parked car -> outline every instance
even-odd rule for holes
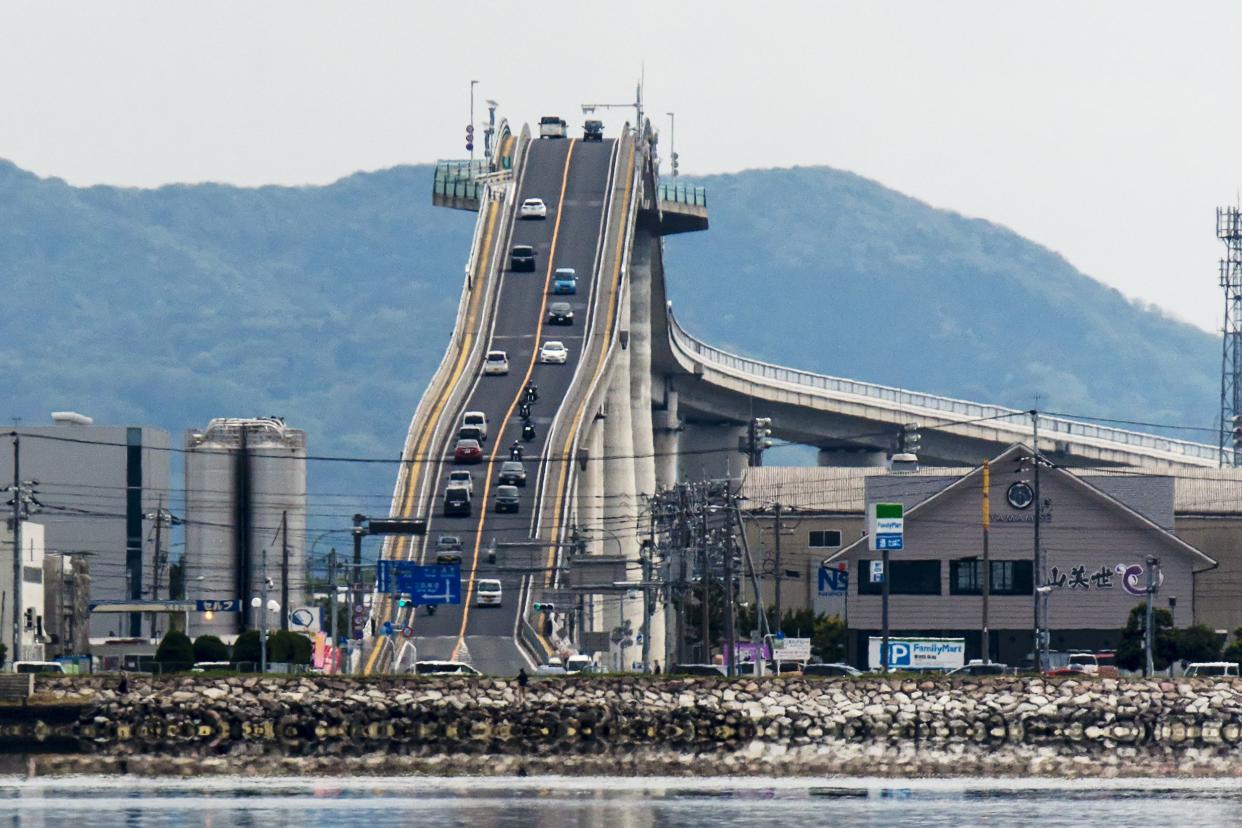
[[[1196,662],[1187,665],[1183,675],[1187,677],[1230,677],[1235,678],[1239,677],[1239,664],[1232,662]]]
[[[577,280],[575,268],[558,268],[554,271],[553,278],[553,294],[576,294]]]
[[[529,245],[516,245],[512,248],[511,255],[510,266],[511,270],[516,272],[521,271],[533,272],[536,268],[536,254],[534,248]]]
[[[539,362],[550,364],[566,364],[568,357],[568,350],[562,341],[546,341],[541,347],[539,355]]]
[[[501,485],[507,485],[523,487],[526,485],[527,477],[526,471],[523,463],[519,461],[506,461],[501,464],[497,479],[497,483]]]
[[[847,664],[839,663],[819,663],[804,665],[802,672],[804,676],[813,677],[849,677],[861,675],[861,671]]]
[[[800,673],[803,667],[802,663],[795,661],[782,661],[780,662],[770,661],[767,663],[768,673],[772,675],[792,675]]]
[[[719,665],[711,664],[676,664],[667,672],[671,675],[705,676],[716,677],[722,677],[726,675],[724,667]]]
[[[16,661],[13,666],[15,673],[32,673],[36,674],[45,673],[64,674],[64,669],[62,663],[51,661]]]
[[[481,411],[466,411],[462,417],[462,426],[474,426],[479,429],[482,435],[482,439],[486,440],[488,433],[488,424],[486,414]]]
[[[548,138],[552,139],[559,138],[565,138],[567,134],[567,122],[558,116],[554,115],[540,117],[539,136],[541,139]]]
[[[1076,666],[1081,668],[1083,672],[1090,674],[1098,674],[1099,670],[1099,664],[1097,656],[1092,652],[1076,652],[1070,652],[1067,666],[1074,667]]]
[[[471,471],[464,469],[452,469],[448,475],[448,481],[450,485],[459,485],[463,486],[469,490],[472,497],[474,492],[474,476]]]
[[[564,671],[569,674],[588,673],[595,672],[595,665],[591,657],[587,655],[578,654],[567,657],[564,662]]]
[[[567,302],[554,302],[549,305],[548,324],[553,325],[574,325],[574,312],[571,305]]]
[[[489,350],[486,354],[482,373],[485,375],[508,375],[510,368],[509,360],[506,352],[502,350]]]
[[[527,198],[521,204],[519,210],[519,217],[522,219],[545,219],[547,215],[547,207],[541,198]]]
[[[483,458],[482,450],[478,441],[474,439],[459,439],[456,444],[454,450],[454,462],[464,464],[472,464],[481,463]]]
[[[536,674],[549,675],[563,675],[567,672],[564,665],[559,657],[551,656],[546,663],[539,665],[536,669]]]
[[[500,581],[496,579],[481,579],[476,582],[475,599],[476,606],[493,606],[498,607],[502,605],[502,586]]]
[[[1004,675],[1011,671],[1007,665],[995,662],[986,663],[977,659],[973,659],[963,666],[950,670],[946,675],[953,676],[997,676]]]
[[[472,499],[468,490],[460,486],[450,486],[445,490],[443,505],[443,513],[444,517],[467,516],[472,515]]]
[[[503,513],[507,512],[518,513],[520,510],[520,497],[517,487],[512,485],[502,485],[497,487],[494,499],[494,508],[497,513]]]
[[[471,666],[460,662],[450,661],[417,661],[414,666],[414,674],[421,676],[481,676],[480,672]]]
[[[583,129],[583,141],[602,141],[604,134],[604,123],[600,120],[594,119],[590,119],[585,121]]]

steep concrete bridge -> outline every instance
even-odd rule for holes
[[[436,537],[445,533],[462,538],[463,603],[428,615],[395,605],[389,596],[374,595],[372,618],[415,634],[365,641],[363,672],[405,670],[415,658],[466,660],[484,672],[513,674],[521,666],[531,667],[563,643],[642,624],[643,600],[638,590],[604,590],[553,624],[531,608],[540,595],[564,584],[567,558],[612,562],[615,580],[639,582],[643,497],[684,477],[736,475],[745,459],[737,450],[753,417],[770,417],[775,437],[818,447],[822,465],[875,465],[884,463],[903,427],[916,423],[923,435],[923,462],[970,466],[1018,441],[1032,442],[1035,422],[1025,412],[785,368],[714,348],[680,327],[666,298],[663,237],[708,228],[707,197],[701,188],[663,184],[658,177],[657,137],[648,120],[599,143],[571,138],[532,140],[528,126],[516,132],[502,120],[491,162],[441,162],[433,186],[434,204],[477,213],[454,331],[437,371],[411,420],[391,514],[427,518],[426,537],[390,539],[381,553],[385,558],[434,562]],[[1066,464],[1171,469],[1217,466],[1216,447],[1040,415],[1039,448]],[[520,431],[519,411],[528,381],[539,386],[532,417],[537,436],[523,445],[527,478],[516,515],[492,511],[498,473]],[[490,428],[480,466],[455,466],[453,452],[465,411],[484,411]],[[440,506],[449,470],[474,469],[472,515],[446,518]],[[655,612],[650,625],[650,657],[666,663],[665,612]],[[535,273],[514,273],[508,256],[515,244],[535,248]],[[501,606],[477,606],[478,583],[485,578],[502,582]],[[511,367],[507,376],[482,376],[487,351],[506,350]],[[570,355],[564,365],[539,362],[540,345],[550,339],[564,342]],[[552,329],[548,322],[551,301],[570,301],[574,325]],[[555,270],[575,269],[577,293],[551,296]],[[517,207],[528,197],[547,203],[546,220],[523,221]],[[613,643],[604,663],[628,670],[631,660]]]

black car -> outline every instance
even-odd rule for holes
[[[529,245],[516,245],[512,248],[511,255],[511,270],[516,271],[527,271],[531,272],[535,271],[536,266],[535,257],[535,251],[533,247]]]
[[[584,126],[583,141],[602,141],[604,132],[604,123],[600,120],[593,119],[585,121]]]
[[[713,664],[676,664],[667,671],[671,675],[704,676],[717,678],[726,676],[725,670],[722,666]]]
[[[805,665],[802,671],[804,676],[811,677],[851,677],[860,675],[861,671],[849,665],[838,663],[818,663]]]
[[[520,461],[506,461],[501,464],[497,479],[499,485],[525,486],[527,478],[525,467]]]
[[[502,485],[497,487],[496,493],[494,497],[494,505],[495,511],[499,513],[506,512],[518,513],[520,509],[520,497],[517,487],[512,485]]]
[[[567,302],[554,302],[549,305],[548,323],[554,325],[574,325],[574,313],[571,305]]]

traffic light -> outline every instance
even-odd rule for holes
[[[1235,449],[1242,449],[1242,414],[1236,415],[1232,418],[1232,439]]]
[[[921,434],[917,423],[907,423],[902,427],[901,442],[902,452],[918,455],[921,446]]]
[[[473,151],[474,145],[473,143],[474,139],[474,128],[473,124],[466,125],[466,151]]]
[[[35,609],[32,607],[28,607],[24,613],[24,625],[26,630],[33,630],[35,626]]]
[[[399,597],[397,601],[398,607],[402,608],[406,608],[412,605],[412,600],[407,596],[403,596],[405,595]]]
[[[555,604],[550,602],[533,602],[533,609],[537,612],[555,612]]]
[[[674,177],[678,176],[679,162],[679,154],[674,151],[671,154],[671,164],[672,176]]]
[[[771,447],[772,441],[769,439],[772,432],[771,426],[772,422],[771,418],[766,417],[754,418],[756,446],[758,450],[763,450]]]

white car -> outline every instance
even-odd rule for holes
[[[485,440],[488,433],[488,427],[486,415],[483,411],[466,411],[462,417],[462,427],[477,427]]]
[[[562,341],[547,341],[542,344],[539,354],[539,362],[550,364],[566,364],[568,357],[568,350]]]
[[[501,582],[496,579],[481,579],[476,582],[475,597],[476,606],[494,606],[498,607],[502,605],[502,589]]]
[[[541,198],[528,198],[523,201],[519,209],[519,217],[522,219],[545,219],[547,215],[547,207]]]
[[[473,496],[473,491],[474,477],[472,472],[466,469],[456,469],[450,471],[448,475],[448,486],[459,486],[467,489],[471,496]]]
[[[479,671],[469,665],[460,662],[450,661],[419,661],[414,664],[414,674],[421,676],[464,676],[471,677],[480,675]]]
[[[509,360],[506,352],[502,350],[489,350],[486,355],[483,368],[483,375],[507,375],[509,372]]]

